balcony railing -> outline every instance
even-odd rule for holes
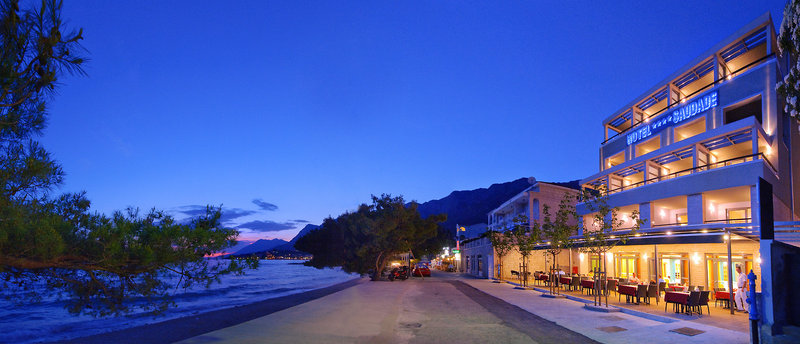
[[[729,166],[756,160],[764,160],[772,170],[777,171],[763,153],[757,153],[749,155],[733,158],[717,162],[691,168],[661,176],[656,177],[628,185],[624,185],[620,187],[608,190],[607,194],[611,194],[635,188],[640,186],[674,178],[721,167]]]
[[[641,124],[647,122],[651,119],[671,109],[676,105],[684,101],[687,101],[694,96],[724,81],[729,77],[737,74],[751,67],[764,61],[765,60],[775,56],[774,53],[765,56],[742,67],[732,72],[727,76],[717,79],[686,96],[682,99],[668,104],[668,106],[635,123],[630,127],[620,131],[602,142],[601,144],[604,144],[621,135],[637,127]]]

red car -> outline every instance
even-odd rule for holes
[[[428,266],[423,264],[420,264],[416,265],[413,271],[413,276],[422,277],[429,277],[431,276],[431,272]]]

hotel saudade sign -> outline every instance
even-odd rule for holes
[[[641,141],[666,128],[682,122],[706,111],[718,105],[718,92],[714,91],[671,112],[661,116],[640,128],[635,130],[626,136],[628,145]]]

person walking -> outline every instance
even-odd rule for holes
[[[740,311],[749,312],[749,305],[746,301],[747,282],[748,282],[746,275],[742,272],[742,268],[740,264],[736,264],[736,271],[738,275],[737,283],[737,287],[735,290],[735,301],[737,309]]]

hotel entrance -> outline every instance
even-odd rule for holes
[[[686,254],[662,254],[660,259],[661,265],[661,273],[664,278],[668,280],[670,284],[676,284],[687,285],[689,281],[689,262]]]

